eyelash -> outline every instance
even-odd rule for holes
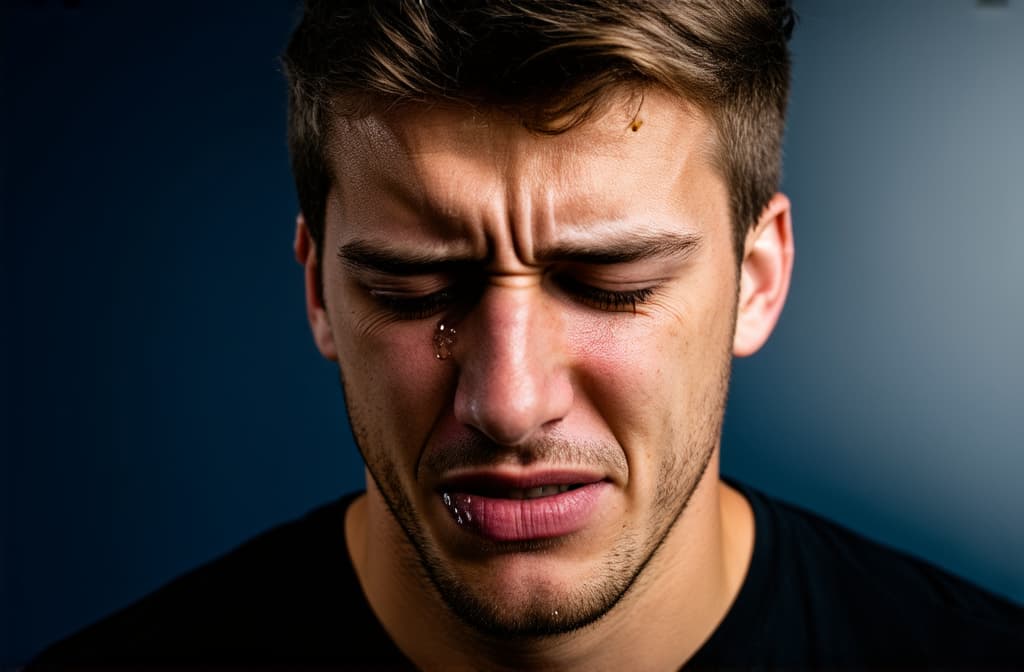
[[[423,296],[413,297],[403,297],[387,294],[376,293],[371,291],[371,294],[382,307],[396,315],[400,319],[409,320],[422,319],[435,314],[452,303],[454,298],[452,290],[446,289]]]
[[[653,287],[645,287],[632,290],[615,291],[590,286],[571,278],[559,278],[559,284],[563,290],[589,306],[598,310],[618,312],[636,312],[637,306],[648,301],[655,291]],[[458,293],[450,287],[424,296],[406,297],[371,291],[371,294],[382,307],[404,320],[414,320],[429,317],[458,301],[470,302],[471,297],[466,293]]]
[[[559,278],[559,283],[562,289],[596,309],[608,311],[629,311],[635,313],[637,305],[645,303],[654,293],[654,287],[644,287],[632,290],[607,290],[591,286],[569,277]]]

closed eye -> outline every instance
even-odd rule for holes
[[[618,312],[623,312],[627,311],[635,313],[638,305],[647,302],[655,291],[655,287],[643,287],[627,290],[611,290],[593,286],[583,282],[572,276],[564,275],[556,278],[557,283],[562,290],[584,304],[599,310]]]
[[[366,291],[376,304],[400,320],[415,320],[428,318],[457,305],[468,308],[478,300],[486,282],[476,274],[466,274],[433,291],[424,293],[406,285],[408,278],[392,287],[390,282],[383,286],[367,286]],[[576,302],[597,310],[611,312],[636,312],[638,306],[647,302],[655,294],[657,286],[646,286],[629,289],[612,290],[590,284],[571,273],[561,273],[550,276],[558,290]],[[442,283],[439,278],[436,285]]]
[[[407,320],[423,319],[439,313],[453,304],[457,295],[451,287],[447,288],[424,295],[415,295],[387,290],[369,290],[370,296],[384,309],[392,313],[400,319]]]

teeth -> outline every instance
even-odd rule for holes
[[[525,489],[512,488],[507,492],[506,497],[510,499],[531,499],[555,495],[568,491],[574,487],[570,484],[564,484],[560,485],[549,485]]]

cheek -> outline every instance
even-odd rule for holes
[[[611,427],[619,441],[627,436],[655,431],[652,421],[658,415],[674,407],[672,386],[680,383],[686,367],[680,365],[687,350],[688,336],[678,325],[638,316],[612,324],[606,323],[578,330],[573,340],[580,346],[574,349],[578,384],[584,396]]]
[[[371,334],[361,333],[353,326],[340,322],[335,332],[339,350],[339,363],[347,390],[359,395],[359,399],[347,399],[353,425],[359,423],[370,445],[363,446],[364,450],[376,450],[379,445],[400,447],[411,455],[422,444],[445,405],[452,386],[451,363],[436,359],[432,338],[432,324],[393,325],[389,328],[376,330]]]
[[[667,310],[623,321],[619,324],[580,328],[574,336],[581,347],[575,348],[578,382],[585,396],[621,442],[635,441],[645,445],[661,444],[668,437],[686,433],[697,424],[707,421],[709,395],[718,396],[729,363],[731,314],[723,304],[710,302],[684,312]]]

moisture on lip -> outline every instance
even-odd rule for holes
[[[520,500],[534,499],[556,495],[578,488],[581,484],[560,484],[556,485],[548,485],[531,488],[508,488],[488,493],[489,497],[505,499]],[[443,492],[442,498],[445,505],[452,514],[458,524],[464,524],[473,521],[472,513],[466,508],[472,503],[472,495],[464,494],[454,498],[449,492]]]
[[[521,542],[566,536],[586,527],[590,516],[599,504],[601,494],[604,490],[599,483],[584,482],[540,485],[532,488],[512,488],[511,484],[503,486],[493,480],[482,479],[471,483],[449,484],[438,492],[442,504],[458,527],[498,542]],[[473,486],[488,488],[485,493]]]
[[[457,523],[461,525],[474,520],[470,511],[464,508],[460,510],[457,504],[450,494],[446,492],[443,495],[443,500],[445,505],[450,511],[454,517]],[[464,507],[471,503],[471,496],[468,495],[461,498]]]

